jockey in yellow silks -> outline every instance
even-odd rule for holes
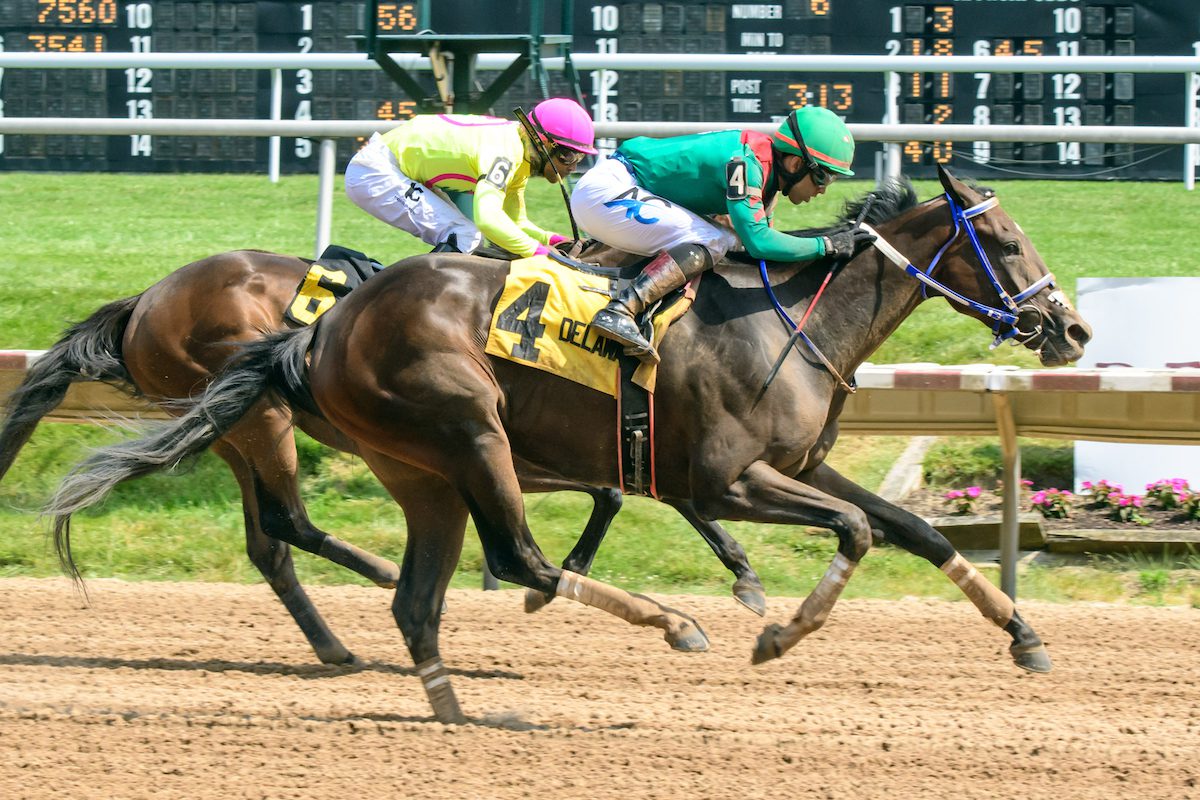
[[[585,155],[595,154],[593,123],[586,111],[572,99],[554,98],[539,103],[529,115],[530,127],[541,142],[536,144],[521,123],[487,116],[445,114],[417,116],[382,134],[376,133],[349,163],[345,174],[345,192],[354,203],[382,221],[413,234],[440,251],[472,252],[486,240],[521,257],[543,253],[567,237],[538,228],[527,216],[524,195],[530,175],[540,175],[553,184],[572,172]]]

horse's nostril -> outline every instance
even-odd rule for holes
[[[1092,332],[1090,326],[1084,323],[1070,325],[1067,331],[1069,337],[1081,346],[1086,345],[1092,337]]]

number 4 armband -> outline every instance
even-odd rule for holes
[[[726,200],[744,200],[747,196],[747,164],[741,157],[735,157],[726,163]]]

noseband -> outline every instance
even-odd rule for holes
[[[861,227],[877,236],[873,244],[883,255],[921,283],[923,297],[928,297],[928,289],[932,288],[952,301],[965,306],[993,320],[993,348],[1010,339],[1014,345],[1025,343],[1042,333],[1044,313],[1034,305],[1022,303],[1046,288],[1056,286],[1053,273],[1048,273],[1024,290],[1015,295],[1010,295],[1001,284],[980,242],[972,221],[973,218],[999,206],[999,198],[992,196],[969,208],[962,208],[950,194],[945,194],[954,228],[950,236],[938,250],[927,269],[920,270],[870,226],[864,223]],[[969,298],[951,289],[932,275],[944,255],[964,229],[987,277],[995,289],[1002,307],[989,306]],[[1021,330],[1020,323],[1023,318],[1036,320],[1029,330]]]

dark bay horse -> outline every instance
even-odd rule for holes
[[[106,381],[152,400],[168,410],[205,387],[237,345],[287,327],[284,313],[312,260],[250,250],[220,254],[183,266],[138,295],[110,303],[70,329],[29,371],[8,402],[0,432],[0,480],[5,476],[41,419],[59,405],[74,380]],[[246,547],[249,558],[287,608],[322,663],[353,663],[354,657],[332,633],[296,578],[290,545],[336,562],[380,585],[392,588],[399,576],[399,566],[322,531],[310,521],[299,491],[297,454],[290,427],[297,425],[324,445],[355,453],[357,444],[330,426],[320,414],[296,413],[261,403],[211,447],[232,469],[242,494]],[[563,562],[566,568],[586,574],[623,497],[614,489],[570,484],[528,463],[518,468],[527,491],[580,490],[592,496],[595,505],[579,542]],[[699,519],[685,503],[675,506],[692,523],[736,577],[733,596],[760,616],[766,612],[763,588],[740,546],[715,522]],[[539,595],[527,599],[527,609],[534,610],[544,599]],[[623,254],[609,253],[604,257],[617,264]]]
[[[490,568],[500,578],[600,608],[635,624],[658,627],[676,650],[703,650],[708,642],[694,619],[651,600],[551,565],[528,530],[514,457],[575,483],[610,486],[617,480],[613,398],[486,355],[483,347],[507,266],[467,256],[446,258],[417,256],[359,288],[313,328],[269,336],[245,347],[236,362],[211,384],[195,408],[155,434],[98,451],[66,478],[46,512],[56,516],[56,546],[70,567],[69,515],[97,501],[119,481],[176,463],[234,429],[248,410],[269,402],[282,409],[318,410],[338,432],[355,442],[360,455],[405,511],[409,533],[392,609],[438,720],[464,720],[437,646],[443,595],[460,554],[468,514],[474,519]],[[917,205],[910,191],[884,191],[865,219],[881,236],[876,247],[857,256],[832,282],[809,320],[808,333],[826,358],[793,356],[764,392],[765,380],[789,334],[762,288],[740,288],[719,275],[705,275],[692,312],[667,331],[656,393],[656,456],[659,494],[691,505],[702,517],[824,527],[836,533],[839,548],[827,572],[787,625],[768,625],[753,648],[754,664],[777,657],[824,623],[852,572],[872,544],[872,531],[940,568],[989,620],[1010,634],[1013,661],[1028,671],[1048,672],[1051,663],[1040,638],[1013,605],[925,521],[856,485],[826,465],[845,394],[836,375],[849,376],[931,292],[954,299],[953,308],[983,321],[999,339],[1013,339],[1036,352],[1047,367],[1079,358],[1091,330],[1054,284],[1033,244],[991,196],[942,171],[945,195]],[[799,319],[825,276],[821,268],[778,265],[776,292],[782,310]]]

